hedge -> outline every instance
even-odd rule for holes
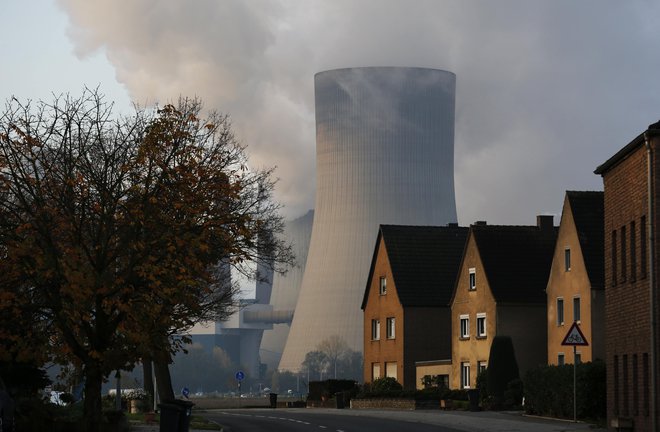
[[[561,366],[542,366],[529,370],[524,378],[525,411],[530,414],[567,418],[573,418],[573,365],[563,365]],[[576,372],[577,380],[577,417],[583,419],[606,419],[606,373],[605,364],[602,360],[597,361],[578,364]]]

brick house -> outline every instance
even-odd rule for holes
[[[547,301],[548,364],[555,365],[573,362],[572,348],[560,345],[573,322],[577,322],[590,345],[577,348],[578,361],[588,362],[596,358],[605,359],[605,325],[604,318],[605,308],[604,275],[603,192],[589,191],[567,191],[565,198],[551,269],[546,291]]]
[[[608,422],[611,426],[632,422],[634,431],[652,430],[653,423],[657,423],[657,398],[658,388],[654,388],[653,381],[657,382],[658,358],[653,349],[658,343],[658,333],[657,272],[654,260],[657,255],[658,188],[660,161],[656,154],[660,146],[660,122],[652,125],[595,170],[603,179],[604,189],[605,277],[605,306]],[[651,343],[654,332],[655,344]],[[657,324],[652,328],[653,320]]]
[[[452,388],[475,388],[478,371],[486,368],[493,336],[506,335],[512,338],[521,377],[526,370],[539,364],[545,364],[547,356],[546,301],[545,289],[547,284],[557,232],[551,216],[538,216],[536,226],[492,226],[482,222],[471,225],[451,305],[453,353],[452,358]]]
[[[378,234],[361,307],[364,312],[364,382],[371,382],[376,378],[388,376],[396,378],[406,389],[416,389],[416,362],[451,358],[451,326],[449,305],[468,230],[455,224],[442,227],[381,225]]]

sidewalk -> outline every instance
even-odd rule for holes
[[[525,416],[520,412],[507,412],[485,411],[476,412],[462,411],[417,410],[413,411],[366,410],[335,410],[338,415],[366,415],[428,424],[447,427],[468,432],[556,432],[579,431],[603,432],[607,429],[599,429],[588,423],[575,423],[571,421]]]

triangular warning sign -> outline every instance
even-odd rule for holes
[[[570,328],[568,332],[560,345],[575,346],[587,346],[589,345],[584,335],[577,324],[575,321]]]

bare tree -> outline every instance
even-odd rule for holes
[[[337,370],[338,362],[349,352],[349,348],[345,340],[338,335],[333,335],[318,343],[317,350],[324,353],[334,371],[334,378],[337,379]]]

